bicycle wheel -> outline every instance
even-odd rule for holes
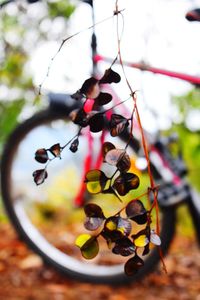
[[[3,201],[9,217],[19,235],[30,247],[33,250],[43,258],[45,262],[75,279],[99,283],[117,284],[122,283],[127,283],[142,277],[151,271],[156,266],[159,261],[159,256],[156,248],[146,259],[144,267],[138,272],[137,276],[130,278],[124,275],[123,262],[121,258],[117,258],[113,260],[113,254],[104,249],[98,257],[93,260],[88,262],[81,257],[79,249],[74,244],[75,238],[81,233],[85,232],[82,224],[84,217],[82,209],[74,207],[74,199],[78,192],[82,179],[82,172],[84,161],[84,153],[87,153],[88,143],[87,139],[84,134],[80,137],[79,152],[73,153],[67,149],[63,155],[62,160],[56,160],[51,163],[48,168],[49,176],[43,185],[37,187],[33,182],[32,175],[33,171],[40,168],[34,158],[35,151],[41,147],[47,148],[56,143],[64,144],[76,134],[77,128],[67,117],[69,111],[58,112],[56,113],[50,110],[46,110],[37,114],[20,125],[16,129],[10,136],[3,152],[1,166],[1,181]],[[163,210],[161,222],[162,231],[161,236],[163,246],[163,252],[166,253],[174,234],[175,222],[175,210]],[[107,199],[104,203],[105,209],[116,206],[108,202],[113,200]],[[96,196],[95,201],[100,201]]]

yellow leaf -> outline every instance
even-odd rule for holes
[[[101,192],[102,190],[102,188],[99,181],[94,182],[94,181],[92,182],[88,182],[87,184],[87,188],[88,192],[90,192],[92,194],[96,194]]]
[[[79,247],[79,248],[83,247],[86,242],[91,238],[91,235],[89,234],[82,234],[78,236],[75,242],[75,245]]]
[[[134,243],[136,247],[145,247],[149,242],[148,237],[147,239],[146,235],[140,235],[139,237],[134,240]]]

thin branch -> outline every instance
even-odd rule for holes
[[[103,114],[111,110],[112,110],[118,106],[119,106],[127,101],[131,99],[131,97],[128,97],[128,98],[122,101],[121,101],[118,103],[114,105],[106,110],[105,110],[101,113]]]
[[[81,132],[82,128],[83,127],[81,127],[76,135],[69,140],[65,145],[61,147],[62,149],[62,150],[68,146],[77,136],[78,138]]]
[[[67,42],[76,36],[88,30],[92,29],[101,24],[111,19],[123,11],[125,10],[123,9],[119,11],[116,13],[115,11],[113,15],[106,18],[97,22],[94,24],[90,25],[90,26],[83,29],[62,40],[62,41],[57,51],[51,59],[50,63],[47,70],[46,74],[42,82],[39,86],[39,95],[41,94],[41,90],[43,85],[45,81],[49,76],[50,71],[53,63],[55,59],[60,52],[66,42]],[[117,59],[117,57],[116,57],[111,66],[114,64]]]
[[[120,12],[121,13],[117,13],[117,31],[118,49],[118,53],[120,64],[122,68],[123,73],[128,87],[131,93],[132,98],[134,103],[134,108],[138,122],[139,128],[141,133],[143,149],[144,149],[144,153],[147,161],[148,168],[148,172],[150,180],[151,189],[153,190],[155,189],[155,185],[152,174],[150,162],[148,149],[144,132],[141,121],[137,105],[136,100],[135,94],[127,77],[126,74],[125,70],[121,53],[121,38],[122,38],[119,33],[119,14],[122,18],[123,22],[124,25],[124,19],[122,13]],[[154,200],[156,208],[158,206],[157,201],[156,193],[154,193]],[[116,1],[116,11],[118,11],[118,1]],[[157,230],[159,233],[159,227],[158,225]]]

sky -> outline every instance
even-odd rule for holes
[[[156,67],[177,71],[200,76],[200,24],[189,22],[185,19],[185,14],[189,10],[200,6],[200,1],[184,0],[119,0],[119,8],[124,9],[123,13],[124,17],[124,28],[121,47],[123,59],[128,61],[137,62],[142,60]],[[139,105],[144,116],[143,126],[149,128],[153,131],[157,130],[158,125],[160,129],[168,128],[171,124],[171,115],[176,112],[171,110],[171,95],[179,95],[184,93],[191,89],[191,85],[179,80],[167,78],[159,75],[153,75],[147,72],[141,72],[137,70],[127,69],[126,72],[132,86],[133,90],[139,90]],[[90,39],[91,31],[87,30],[65,44],[62,50],[56,58],[53,63],[50,73],[43,86],[44,90],[48,90],[60,92],[72,92],[78,89],[84,80],[89,76],[91,68],[90,47]],[[98,52],[111,58],[115,57],[117,49],[116,26],[116,19],[111,19],[95,27],[98,41]],[[60,41],[54,41],[39,48],[35,49],[31,65],[34,70],[36,84],[40,84],[45,75],[50,61],[52,57],[57,51]],[[70,21],[70,26],[67,33],[73,34],[91,25],[91,12],[90,7],[86,4],[82,2],[77,8]],[[100,21],[112,15],[115,4],[115,0],[95,0],[94,5],[96,21]],[[125,85],[120,85],[117,91],[123,99],[127,98],[128,90]],[[156,122],[153,115],[149,112],[148,107],[154,110],[157,115]],[[36,60],[40,62],[40,70],[34,68]],[[108,67],[108,65],[102,65],[102,70]],[[121,72],[120,68],[115,68]]]

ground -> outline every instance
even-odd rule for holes
[[[0,234],[1,238],[0,245],[0,300],[21,300],[25,299],[30,300],[76,300],[86,300],[90,299],[95,300],[132,300],[136,299],[143,300],[174,300],[178,298],[180,300],[200,300],[200,252],[195,242],[194,238],[176,236],[165,262],[167,266],[168,274],[158,271],[150,275],[142,281],[131,285],[114,287],[103,285],[97,285],[73,281],[62,275],[44,264],[39,257],[29,250],[27,248],[25,244],[18,240],[16,235],[9,224],[5,224],[0,226]]]

